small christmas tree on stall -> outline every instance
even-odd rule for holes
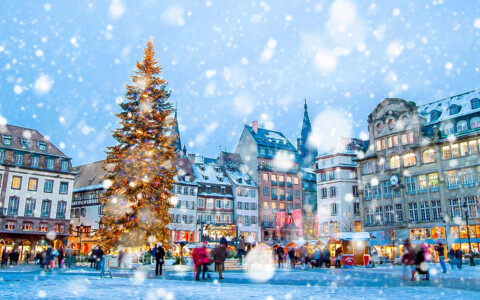
[[[120,104],[122,111],[116,115],[120,120],[120,127],[113,132],[113,137],[118,141],[118,145],[107,148],[107,158],[104,165],[106,175],[103,181],[105,192],[100,201],[105,206],[104,215],[101,220],[102,227],[97,233],[101,243],[107,251],[117,246],[125,246],[129,247],[147,245],[156,241],[167,243],[169,238],[169,232],[166,227],[171,221],[168,211],[171,206],[168,200],[171,195],[173,179],[176,174],[174,163],[175,154],[173,144],[175,137],[168,135],[174,121],[171,117],[172,107],[168,100],[170,92],[166,90],[167,81],[160,77],[161,68],[154,56],[154,48],[153,43],[150,39],[147,44],[142,62],[135,65],[137,69],[132,77],[132,85],[126,85],[126,101]]]

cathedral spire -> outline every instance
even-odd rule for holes
[[[311,122],[308,114],[308,110],[307,101],[305,97],[304,106],[304,113],[301,132],[301,136],[299,140],[298,151],[299,149],[300,161],[303,167],[307,167],[313,163],[315,159],[318,154],[316,147],[309,142],[309,138],[312,133]]]
[[[175,148],[175,152],[182,150],[181,143],[180,134],[178,125],[177,114],[177,108],[175,108],[174,111],[174,123],[171,134],[175,136],[174,138],[175,140],[173,144]]]

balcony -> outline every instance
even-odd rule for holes
[[[279,198],[281,200],[285,200],[285,195],[280,195]]]
[[[276,186],[277,184],[277,182],[272,180],[271,183],[271,185]]]
[[[293,197],[291,196],[287,196],[287,200],[290,201],[294,200],[293,199]]]
[[[284,187],[285,186],[285,182],[284,181],[280,181],[279,184],[280,187]]]
[[[273,199],[271,200],[277,200],[277,195],[276,194],[272,194],[271,198]]]

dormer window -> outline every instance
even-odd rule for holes
[[[54,169],[54,159],[52,158],[47,158],[46,161],[46,168],[52,170]]]
[[[251,180],[249,179],[247,179],[246,182],[247,184],[251,184]]]
[[[37,142],[38,149],[41,151],[46,151],[47,149],[47,144],[44,142],[39,142],[41,141]]]
[[[223,182],[223,178],[221,177],[217,177],[218,181]]]
[[[456,105],[453,105],[449,107],[450,113],[450,115],[454,115],[459,113],[460,111],[460,106]]]
[[[475,98],[471,100],[471,105],[472,109],[476,109],[480,108],[480,100],[479,98]]]
[[[220,168],[216,167],[213,169],[217,172],[220,172]]]
[[[95,178],[95,176],[93,176],[89,178],[88,185],[91,185],[93,182]],[[62,163],[63,165],[63,162]]]
[[[208,176],[204,175],[203,174],[203,179],[206,180],[208,180]]]
[[[23,148],[28,149],[30,146],[30,141],[26,139],[21,138],[23,139],[21,139],[21,144]]]
[[[61,171],[64,172],[68,172],[69,170],[69,162],[67,161],[62,161],[61,164]]]
[[[439,118],[441,114],[439,111],[433,110],[435,111],[433,111],[430,113],[431,117],[431,122],[437,121]]]
[[[237,181],[238,183],[242,183],[242,178],[238,178]]]
[[[205,167],[203,166],[198,167],[201,169],[199,170],[205,171]]]
[[[185,175],[185,180],[186,182],[190,181],[190,176],[189,175]]]
[[[8,146],[12,144],[12,137],[8,135],[2,135],[2,140],[3,144]]]

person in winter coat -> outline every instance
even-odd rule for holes
[[[53,249],[52,247],[48,247],[45,253],[43,261],[43,266],[45,271],[50,270],[51,270],[51,261],[53,261],[54,260]]]
[[[71,268],[71,264],[73,259],[73,248],[72,250],[71,245],[69,245],[67,249],[65,251],[66,258],[65,261],[65,267]]]
[[[300,250],[300,254],[299,255],[300,261],[302,265],[302,269],[305,269],[305,266],[307,262],[307,257],[308,253],[306,249],[307,248],[302,247]]]
[[[457,267],[460,271],[462,268],[462,264],[463,264],[462,260],[463,256],[463,252],[460,248],[455,251],[455,258],[457,263]]]
[[[102,265],[103,258],[104,252],[101,246],[100,245],[97,249],[96,254],[96,261],[95,268],[96,270],[100,270]]]
[[[199,281],[200,279],[200,273],[202,273],[202,279],[206,279],[205,275],[208,271],[208,265],[210,262],[210,258],[208,255],[207,250],[207,246],[208,242],[204,240],[201,247],[197,248],[194,249],[192,255],[194,262],[194,263],[196,270],[196,280]],[[208,275],[208,278],[210,278],[210,275]]]
[[[343,251],[342,247],[340,247],[336,249],[335,254],[336,259],[335,262],[335,268],[340,268],[341,266],[341,257],[343,253]]]
[[[288,252],[288,256],[290,261],[291,267],[292,269],[295,268],[296,261],[295,260],[295,250],[292,248],[290,248]]]
[[[454,248],[451,248],[448,253],[447,256],[449,260],[449,263],[451,267],[451,270],[453,270],[456,265],[455,252]]]
[[[330,252],[327,247],[324,247],[323,252],[323,260],[325,264],[326,269],[327,268],[330,268],[331,263],[330,256]]]
[[[124,251],[126,250],[123,249],[119,251],[118,260],[118,268],[121,268],[123,265],[124,253],[125,253]]]
[[[225,261],[226,257],[227,249],[226,251],[226,246],[222,244],[219,244],[213,251],[213,259],[215,263],[216,268],[219,273],[219,279],[224,279],[222,275],[223,271],[223,265]]]
[[[62,267],[64,264],[64,257],[65,259],[64,253],[64,249],[65,248],[61,247],[60,248],[58,251],[59,255],[58,253],[58,264],[59,268],[63,268]]]
[[[321,267],[323,260],[323,253],[319,250],[321,249],[316,249],[313,254],[313,258],[311,264],[312,264],[312,268],[315,267],[321,268]]]
[[[228,246],[228,242],[224,236],[222,236],[220,240],[220,244],[225,246],[226,247]]]
[[[283,267],[283,259],[284,251],[283,247],[279,246],[276,250],[277,255],[278,259],[278,266],[279,268]]]
[[[1,267],[6,266],[7,266],[8,262],[9,254],[6,248],[4,248],[1,258]]]
[[[156,265],[155,270],[155,275],[158,276],[162,276],[162,270],[164,262],[165,255],[165,251],[161,243],[158,243],[154,250],[155,252]]]
[[[407,268],[410,268],[411,274],[411,278],[412,282],[414,280],[415,270],[414,266],[415,264],[413,249],[412,245],[409,238],[407,238],[404,243],[403,254],[401,263],[404,265],[403,280],[406,280],[406,272]]]
[[[96,246],[94,246],[91,251],[91,257],[90,262],[91,260],[90,268],[96,268],[97,256],[97,250]]]
[[[440,264],[442,268],[444,274],[445,273],[446,273],[445,256],[444,254],[445,248],[441,242],[438,242],[438,243],[434,248],[438,255]]]

